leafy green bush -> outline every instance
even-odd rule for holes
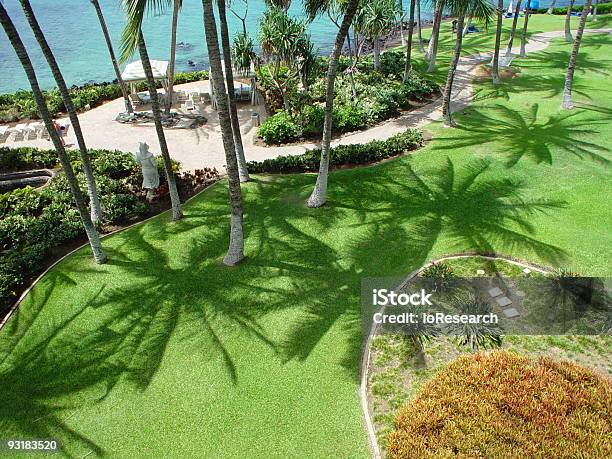
[[[612,1],[607,3],[601,3],[597,6],[597,10],[598,14],[606,14],[612,12]],[[553,8],[552,15],[563,15],[567,14],[567,7],[559,7],[557,8]],[[577,12],[582,12],[583,8],[583,5],[577,5],[572,8],[572,11]],[[536,13],[544,14],[548,12],[548,8],[539,8]]]
[[[422,132],[415,129],[409,129],[404,132],[393,136],[383,141],[376,140],[363,144],[340,145],[330,150],[330,166],[335,167],[346,165],[368,164],[399,155],[407,151],[414,150],[423,144]],[[301,155],[289,156],[281,156],[259,162],[252,161],[247,164],[250,173],[280,173],[313,172],[318,170],[320,159],[320,149],[313,149]]]
[[[267,143],[284,143],[298,139],[302,134],[302,129],[286,112],[281,110],[274,115],[265,120],[258,129],[258,135]]]
[[[612,397],[612,384],[609,379],[591,370],[569,362],[557,362],[549,358],[532,359],[508,352],[498,351],[463,356],[454,361],[424,384],[416,399],[400,409],[395,417],[394,430],[387,438],[387,451],[390,458],[505,457],[528,458],[597,458],[610,457],[610,401]]]

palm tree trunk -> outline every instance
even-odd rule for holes
[[[525,50],[526,45],[527,35],[528,23],[530,15],[531,4],[531,0],[527,0],[524,16],[524,25],[522,31],[520,49],[520,57],[523,58],[526,56],[526,48]]]
[[[348,70],[349,80],[351,88],[352,98],[354,101],[357,97],[357,92],[354,78],[355,62],[354,53],[352,48],[350,34],[350,30],[347,34],[346,39],[348,49],[349,57],[349,66]]]
[[[568,66],[564,87],[563,101],[561,107],[564,109],[569,109],[573,108],[572,95],[572,91],[573,79],[576,63],[581,41],[583,34],[589,9],[591,6],[592,0],[586,0],[584,5],[574,43]]]
[[[551,15],[553,14],[553,10],[555,6],[556,2],[556,0],[552,0],[552,1],[548,9],[546,14]]]
[[[501,42],[501,37],[504,5],[503,0],[498,0],[497,17],[497,22],[494,52],[492,62],[492,84],[500,84],[499,69],[499,58]]]
[[[421,5],[421,0],[416,0],[416,4],[417,26],[417,32],[418,42],[419,52],[424,53],[425,51],[423,43],[422,33],[421,14],[420,3]]]
[[[568,5],[565,21],[565,38],[566,42],[571,43],[573,43],[574,40],[571,33],[571,23],[570,25],[572,8],[575,0],[571,0],[569,6]]]
[[[106,262],[106,256],[102,247],[99,236],[87,210],[85,200],[63,144],[54,127],[52,119],[39,86],[31,61],[15,27],[2,3],[0,1],[0,22],[20,61],[29,81],[38,110],[58,154],[59,160],[71,190],[78,211],[92,250],[95,262],[99,264]]]
[[[111,38],[100,6],[98,0],[90,0],[96,11],[102,30],[109,53],[119,87],[121,91],[127,113],[133,113],[133,108],[129,98],[128,92],[125,83],[121,77],[121,73],[114,51]]]
[[[415,0],[411,0],[409,8],[409,17],[408,32],[406,47],[406,53],[404,73],[404,82],[407,81],[412,67],[411,62],[412,39],[414,24]]]
[[[374,67],[377,70],[381,69],[380,68],[380,40],[378,36],[373,39]]]
[[[165,101],[165,112],[168,116],[170,113],[174,97],[173,96],[173,92],[175,69],[176,47],[177,34],[178,18],[182,2],[182,0],[173,0],[173,10],[171,32],[171,48],[169,65],[168,70],[168,86]]]
[[[594,20],[596,19],[598,6],[599,0],[595,0],[595,1],[592,14],[592,19]]]
[[[239,177],[241,182],[245,182],[249,181],[249,175],[246,163],[237,110],[231,58],[231,48],[227,22],[225,0],[217,0],[221,30],[221,41],[225,71],[225,77],[226,81],[231,122],[238,166]]]
[[[452,118],[451,107],[451,103],[452,87],[456,70],[461,53],[463,36],[459,31],[462,30],[465,19],[465,12],[458,17],[456,40],[454,53],[448,73],[443,96],[443,112],[444,122],[446,126],[454,126],[455,124]]]
[[[144,71],[151,100],[153,117],[159,143],[168,185],[172,209],[172,220],[179,220],[182,216],[181,204],[178,192],[174,173],[172,169],[172,164],[161,121],[161,113],[156,84],[153,75],[144,37],[141,30],[139,32],[138,47]]]
[[[406,41],[405,43],[404,26],[404,17],[403,4],[403,0],[397,0],[398,9],[398,13],[400,29],[401,45],[405,47]]]
[[[40,27],[28,0],[20,0],[24,13],[44,56],[48,63],[55,81],[57,85],[76,137],[90,201],[91,211],[91,220],[95,223],[99,223],[102,219],[102,212],[91,162],[80,125],[78,117],[62,74],[52,52]]]
[[[472,24],[472,19],[473,18],[469,17],[464,26],[461,33],[464,38],[467,34]]]
[[[439,36],[444,5],[444,0],[438,0],[434,17],[434,23],[432,27],[432,35],[430,41],[426,58],[429,59],[429,64],[427,72],[432,72],[435,70]]]
[[[514,12],[513,21],[508,44],[506,51],[506,56],[510,56],[512,53],[512,48],[519,16],[520,10],[521,0],[517,0],[517,2],[516,7]]]
[[[234,142],[228,98],[224,81],[216,23],[213,10],[212,0],[202,0],[203,6],[205,33],[210,65],[210,75],[214,90],[217,95],[217,108],[225,153],[229,187],[229,199],[231,212],[229,249],[223,260],[224,264],[231,266],[235,265],[244,259],[243,212],[243,207],[240,180]]]
[[[333,50],[330,56],[326,78],[326,100],[323,133],[321,147],[321,154],[319,170],[315,186],[307,202],[308,207],[314,208],[319,207],[325,204],[328,181],[329,157],[332,129],[332,122],[334,91],[334,87],[339,57],[344,41],[356,12],[360,0],[350,0],[336,37]]]

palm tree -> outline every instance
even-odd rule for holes
[[[202,0],[206,41],[210,64],[210,75],[217,103],[217,108],[225,153],[229,187],[229,199],[231,211],[230,228],[230,241],[228,251],[222,262],[229,266],[235,265],[244,259],[243,214],[243,209],[240,180],[230,113],[221,60],[221,54],[219,46],[216,23],[213,9],[212,0]]]
[[[551,15],[553,14],[553,10],[556,4],[556,0],[552,0],[552,1],[546,13],[546,14]]]
[[[321,146],[321,154],[319,170],[315,186],[307,202],[308,207],[314,208],[319,207],[325,204],[328,180],[329,158],[333,120],[332,116],[333,112],[334,87],[339,57],[345,40],[359,4],[359,0],[348,0],[342,21],[335,40],[334,47],[330,56],[326,78],[326,100],[323,132]],[[327,8],[327,0],[306,0],[305,4],[305,8],[311,18],[315,17]]]
[[[364,36],[373,43],[374,59],[374,68],[380,70],[380,54],[381,38],[393,25],[395,13],[395,4],[394,0],[373,0],[365,4],[362,13],[363,17],[360,23],[361,31]]]
[[[450,126],[454,126],[455,124],[452,118],[451,107],[450,105],[451,101],[452,87],[456,70],[461,53],[463,36],[462,31],[467,13],[470,12],[473,18],[483,20],[487,25],[492,15],[493,9],[488,0],[448,0],[446,4],[452,15],[458,18],[455,48],[452,60],[449,69],[443,95],[443,113],[445,125]]]
[[[503,18],[504,4],[504,0],[498,0],[496,32],[494,52],[492,62],[492,84],[500,84],[499,69],[499,58],[501,41],[501,37]]]
[[[429,62],[427,72],[432,72],[435,70],[438,45],[440,29],[445,2],[445,0],[436,0],[432,28],[432,32],[429,43],[427,52],[425,57]]]
[[[161,110],[156,86],[143,34],[141,28],[144,13],[147,8],[153,8],[157,5],[149,5],[146,0],[122,0],[128,16],[128,20],[122,35],[122,47],[121,60],[126,60],[138,48],[151,100],[153,117],[168,185],[172,209],[172,218],[175,222],[182,217],[181,205],[171,159],[161,121]]]
[[[596,19],[598,6],[599,0],[595,0],[592,15],[592,19],[594,20]]]
[[[417,31],[418,43],[419,51],[423,53],[425,52],[422,35],[421,13],[421,0],[416,0],[416,5],[417,27]]]
[[[165,99],[165,113],[170,114],[173,101],[173,90],[175,70],[176,49],[178,18],[180,10],[182,7],[182,0],[173,0],[173,8],[171,32],[171,50],[168,71],[168,81],[167,96]]]
[[[20,61],[29,81],[38,110],[58,154],[59,160],[71,190],[78,211],[92,250],[95,262],[102,265],[106,260],[106,256],[102,247],[99,236],[88,212],[84,197],[80,188],[75,174],[63,144],[53,124],[51,116],[45,103],[43,94],[38,84],[37,78],[27,51],[12,21],[2,3],[0,1],[0,22]]]
[[[406,42],[406,52],[404,74],[404,82],[408,81],[409,74],[411,70],[411,59],[412,39],[414,24],[415,0],[411,0],[409,8],[409,23],[407,32],[408,36]]]
[[[28,0],[20,0],[24,13],[29,24],[48,64],[58,88],[76,137],[86,182],[91,210],[91,220],[97,224],[102,220],[102,212],[90,158],[88,152],[75,108],[73,104],[66,84],[62,74],[53,54],[40,27]]]
[[[221,30],[221,40],[223,59],[225,67],[225,75],[226,81],[231,123],[238,166],[239,177],[241,182],[245,182],[249,181],[249,174],[247,168],[240,128],[235,97],[235,93],[232,61],[231,56],[232,49],[230,43],[227,21],[226,12],[225,0],[217,0]]]
[[[111,38],[100,6],[98,0],[90,0],[96,11],[109,53],[119,87],[121,91],[127,113],[132,113],[133,109],[125,83],[122,78],[120,69],[115,55]]]
[[[574,4],[574,0],[570,0],[570,4],[568,5],[565,20],[565,38],[566,42],[571,43],[573,43],[574,40],[571,33],[571,18],[572,8]]]
[[[527,0],[527,1],[524,13],[524,23],[521,36],[520,53],[520,58],[525,58],[526,54],[526,45],[527,35],[528,23],[531,11],[531,0]]]
[[[512,48],[519,16],[520,10],[521,0],[517,0],[516,8],[515,8],[510,36],[507,47],[506,52],[506,56],[512,56]]]
[[[579,51],[580,45],[586,22],[586,19],[591,6],[592,0],[586,0],[581,15],[580,20],[568,66],[565,82],[564,89],[563,99],[561,107],[564,109],[569,109],[573,108],[572,95],[572,86],[577,57]]]

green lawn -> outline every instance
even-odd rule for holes
[[[521,62],[522,76],[495,89],[487,83],[477,85],[477,104],[458,117],[459,129],[431,126],[435,139],[418,153],[372,167],[334,172],[331,176],[328,206],[314,211],[303,205],[314,183],[315,175],[260,176],[244,187],[247,261],[232,269],[219,263],[228,245],[227,191],[224,184],[215,185],[185,205],[185,219],[172,224],[166,214],[104,240],[111,262],[96,267],[85,249],[59,264],[34,289],[0,335],[0,438],[57,438],[68,454],[79,457],[107,454],[120,457],[364,457],[368,455],[357,390],[361,341],[359,296],[361,279],[370,276],[401,275],[440,255],[463,250],[497,251],[545,264],[569,266],[585,274],[610,275],[611,236],[609,150],[612,145],[612,94],[607,90],[611,69],[609,36],[585,36],[577,73],[577,99],[587,108],[560,113],[560,86],[570,47],[561,42]],[[562,29],[562,17],[534,17],[533,28]]]

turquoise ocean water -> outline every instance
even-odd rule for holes
[[[109,81],[114,79],[114,73],[94,8],[88,0],[29,0],[60,65],[67,83],[79,85],[91,81]],[[208,62],[204,38],[201,0],[185,0],[179,22],[177,41],[193,45],[177,51],[177,71],[208,69]],[[52,76],[27,24],[17,0],[1,0],[20,33],[32,59],[41,85],[44,89],[53,86]],[[0,92],[12,92],[21,88],[29,88],[26,77],[3,31],[0,34]],[[145,36],[151,59],[169,59],[171,12],[163,15],[147,17],[144,27]],[[119,0],[99,0],[110,32],[115,44],[115,51],[119,52],[119,38],[125,22]],[[326,15],[312,22],[309,28],[312,39],[322,53],[329,52],[337,30]],[[258,29],[258,22],[265,7],[264,0],[248,0],[248,10],[247,25],[249,34],[256,36]],[[228,10],[228,19],[231,35],[241,30],[241,23]],[[290,12],[297,16],[303,15],[303,0],[293,0]],[[423,1],[423,18],[429,18],[430,7]],[[234,0],[232,4],[243,6],[242,0]],[[549,0],[542,0],[539,4],[546,6]],[[562,5],[569,0],[559,0],[557,4]],[[189,60],[195,62],[195,67],[188,65]],[[404,4],[408,4],[410,0],[403,0]]]

